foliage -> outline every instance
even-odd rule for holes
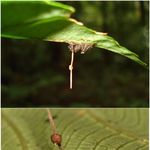
[[[63,150],[103,150],[107,149],[112,150],[120,149],[125,150],[148,150],[148,109],[114,109],[108,108],[110,109],[51,109],[54,116],[57,130],[62,136],[63,140],[62,143]],[[50,140],[51,130],[49,123],[47,119],[47,113],[45,109],[2,109],[2,122],[3,120],[2,129],[2,150],[41,150],[45,149],[58,150],[58,147],[52,144]]]
[[[45,1],[31,1],[33,2],[28,1],[22,2],[24,1],[2,1],[2,36],[6,37],[26,39],[26,38],[37,39],[44,39],[48,41],[64,42],[71,43],[75,43],[80,44],[85,43],[93,45],[93,44],[97,47],[109,50],[113,52],[118,53],[131,59],[146,67],[146,64],[140,60],[136,54],[130,51],[124,47],[120,46],[119,43],[109,36],[105,35],[105,33],[97,32],[93,30],[89,29],[82,25],[83,24],[73,19],[67,17],[73,12],[73,9],[68,6],[64,6],[58,3]],[[22,13],[22,11],[26,12],[28,13]],[[10,17],[14,15],[16,17]],[[36,6],[38,9],[35,10]],[[67,11],[69,13],[66,15]]]

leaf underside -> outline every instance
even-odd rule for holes
[[[148,67],[145,63],[138,58],[138,55],[119,45],[119,43],[111,37],[107,35],[90,29],[86,27],[79,22],[69,17],[75,11],[72,7],[58,3],[54,2],[40,1],[2,1],[2,37],[21,39],[37,39],[56,42],[75,43],[80,44],[84,43],[91,44],[99,48],[105,49],[124,56],[140,64],[145,67]]]
[[[63,150],[148,150],[148,109],[112,109],[107,109],[52,109],[52,114],[55,119],[54,119],[58,133],[62,134],[62,144]],[[5,150],[57,150],[59,148],[50,142],[51,128],[47,118],[47,111],[44,109],[2,109],[2,149]]]

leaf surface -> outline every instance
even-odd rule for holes
[[[72,43],[81,44],[85,43],[90,44],[99,48],[105,49],[110,51],[124,56],[140,64],[145,67],[148,67],[145,63],[138,58],[138,55],[122,46],[120,46],[118,42],[111,37],[105,34],[106,33],[97,32],[86,27],[81,23],[69,17],[74,11],[72,7],[58,3],[54,2],[40,1],[2,1],[2,37],[14,38],[21,39],[37,39],[49,41],[60,42]]]
[[[51,109],[53,115],[57,130],[62,136],[63,140],[62,144],[63,150],[148,150],[148,109],[114,109],[110,109]],[[44,109],[2,109],[2,149],[5,150],[49,150],[58,150],[58,147],[52,144],[50,140],[51,130],[50,124],[47,119],[47,111]]]

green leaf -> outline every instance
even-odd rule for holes
[[[124,108],[118,109],[111,108],[107,109],[51,109],[52,113],[58,133],[62,134],[62,144],[63,150],[148,150],[148,109],[122,109]],[[2,109],[2,150],[7,150],[58,150],[58,147],[53,144],[50,140],[50,135],[52,134],[51,127],[47,119],[47,111],[44,109]]]
[[[9,28],[9,27],[13,29],[13,27],[19,27],[20,25],[24,25],[29,23],[35,22],[39,20],[44,20],[52,17],[59,16],[63,16],[68,17],[74,12],[74,8],[71,7],[66,5],[60,4],[62,3],[43,1],[3,1],[1,2],[2,16],[2,29],[5,28]]]
[[[60,3],[43,1],[7,1],[2,1],[2,37],[14,38],[21,39],[39,39],[48,41],[61,42],[81,44],[85,43],[86,44],[90,44],[95,46],[101,48],[117,53],[126,57],[142,65],[147,68],[146,64],[138,58],[138,55],[119,45],[119,43],[109,36],[103,33],[97,32],[86,27],[81,23],[73,19],[69,18],[69,17],[74,10],[72,7],[61,4]],[[25,11],[27,13],[21,13]]]

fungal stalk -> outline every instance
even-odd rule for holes
[[[62,136],[61,135],[57,133],[55,124],[50,110],[48,109],[47,108],[48,118],[52,131],[52,134],[50,138],[53,144],[58,145],[59,149],[62,150],[63,150],[61,145],[62,141]]]

